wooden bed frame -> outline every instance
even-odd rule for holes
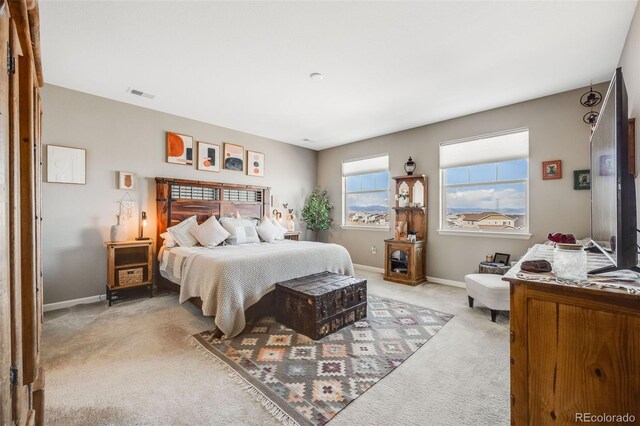
[[[156,243],[156,259],[163,241],[160,235],[166,232],[167,228],[177,224],[191,216],[196,215],[199,224],[213,216],[217,218],[226,217],[233,217],[237,212],[243,216],[260,218],[271,215],[270,187],[168,178],[156,177],[157,228]],[[261,314],[264,309],[262,305],[268,306],[273,296],[272,292],[246,311],[246,317],[252,317]],[[175,292],[180,292],[180,286],[161,276],[158,266],[156,270],[156,281],[159,287],[163,287]],[[201,310],[203,301],[199,298],[192,298],[188,300]]]

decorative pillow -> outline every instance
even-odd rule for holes
[[[278,232],[275,238],[275,240],[284,240],[284,236],[286,232],[288,232],[287,228],[283,227],[275,218],[272,218],[271,221],[273,225],[274,225]]]
[[[191,230],[192,235],[196,238],[201,245],[205,247],[212,248],[218,245],[231,235],[230,233],[222,227],[215,217],[216,216],[211,216],[208,220]]]
[[[256,219],[240,218],[230,218],[226,217],[220,219],[220,224],[230,233],[230,237],[226,240],[228,244],[260,243],[260,240],[256,230]]]
[[[198,226],[195,215],[188,218],[176,225],[171,227],[167,228],[167,231],[177,244],[183,247],[190,247],[194,246],[198,244],[198,240],[192,235],[191,231]]]
[[[160,235],[160,236],[163,240],[163,245],[170,248],[173,247],[174,247],[178,244],[175,241],[168,232],[166,232],[161,234]]]
[[[259,224],[256,226],[256,230],[260,237],[263,241],[270,242],[274,240],[279,234],[279,230],[273,224],[269,218],[263,217]]]

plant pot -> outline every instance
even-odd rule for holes
[[[113,242],[120,242],[127,241],[127,230],[125,225],[112,225],[110,231],[110,240]]]

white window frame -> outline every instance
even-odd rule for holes
[[[347,223],[347,197],[349,193],[347,190],[347,176],[345,176],[344,171],[341,171],[342,175],[342,197],[341,222],[342,220],[341,228],[344,229],[356,230],[379,231],[388,232],[390,228],[391,214],[391,208],[389,204],[387,206],[387,214],[389,218],[389,223],[386,225],[360,225]],[[342,164],[374,158],[383,157],[391,158],[387,152],[373,155],[346,160],[343,161]],[[387,166],[386,172],[389,173],[388,186],[386,191],[388,196],[391,189],[389,167]],[[383,190],[375,190],[373,191],[360,192],[362,193],[386,192]],[[365,173],[357,174],[358,175],[362,175],[372,173],[376,173],[383,170],[375,171]],[[389,197],[389,203],[391,197]]]
[[[527,160],[527,174],[526,179],[520,179],[505,181],[497,181],[497,174],[498,172],[496,167],[496,182],[491,182],[456,184],[445,185],[445,172],[447,169],[439,169],[439,176],[440,180],[439,189],[439,228],[437,232],[442,235],[482,237],[517,239],[530,239],[532,235],[530,232],[530,205],[529,201],[530,193],[530,172],[529,156],[518,158]],[[460,187],[485,186],[493,184],[503,184],[524,183],[525,185],[525,224],[524,229],[519,231],[513,230],[492,230],[474,229],[470,228],[466,229],[451,229],[445,227],[446,215],[446,188],[459,186]],[[529,133],[529,128],[520,128],[502,132],[489,134],[448,142],[445,144],[452,144],[466,142],[527,131]],[[468,165],[494,164],[510,160],[501,160],[492,162],[480,162]],[[449,168],[454,168],[457,166],[453,166]]]

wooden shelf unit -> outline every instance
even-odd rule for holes
[[[105,242],[108,252],[108,273],[106,289],[108,303],[110,307],[118,291],[128,289],[139,287],[148,286],[149,290],[149,296],[153,297],[153,240],[150,239],[146,240],[134,240],[122,242]],[[133,283],[122,283],[120,279],[130,276],[135,278]],[[136,278],[140,276],[139,280]]]
[[[396,181],[396,206],[393,207],[395,215],[395,238],[385,240],[385,267],[384,280],[411,285],[416,285],[426,280],[426,261],[427,223],[427,177],[423,175],[412,175],[410,176],[401,176],[392,178]],[[402,193],[408,194],[407,205],[400,205],[401,201],[397,196]],[[416,234],[416,241],[409,241],[407,233],[413,230]]]

